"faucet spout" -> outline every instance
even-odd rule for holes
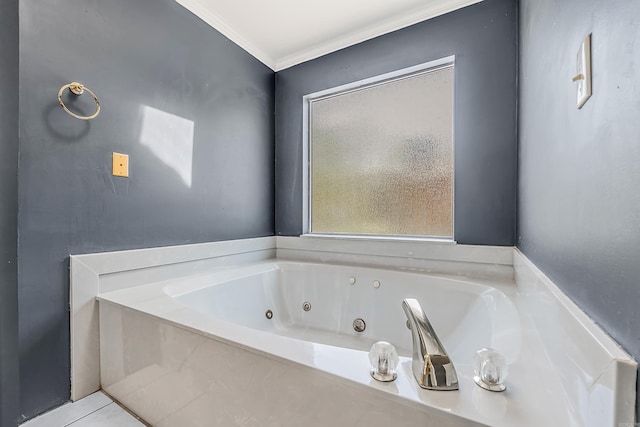
[[[420,387],[432,390],[458,390],[458,384],[457,375],[453,364],[417,299],[403,299],[402,306],[411,328],[413,343],[412,370],[414,376]]]

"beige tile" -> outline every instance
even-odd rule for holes
[[[75,421],[111,404],[112,400],[100,391],[89,396],[74,403],[69,403],[62,406],[40,416],[21,425],[21,427],[61,427],[66,426]]]
[[[144,427],[144,424],[142,423],[115,403],[112,403],[107,406],[69,425],[69,427]]]

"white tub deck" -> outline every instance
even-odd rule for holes
[[[145,406],[130,392],[122,396],[118,390],[136,388],[139,370],[161,367],[166,355],[156,359],[139,353],[148,347],[126,344],[148,335],[149,330],[141,329],[138,335],[131,335],[140,321],[130,319],[143,314],[151,316],[157,325],[150,330],[175,327],[199,336],[190,338],[200,341],[202,337],[243,349],[285,365],[310,368],[332,376],[332,380],[367,389],[392,404],[400,403],[412,409],[439,416],[438,425],[467,425],[471,422],[498,427],[526,426],[579,426],[582,422],[573,411],[560,378],[552,373],[552,365],[536,328],[524,313],[518,313],[518,291],[513,281],[472,280],[390,270],[284,262],[267,262],[239,268],[223,268],[216,273],[170,280],[100,295],[103,329],[108,329],[114,316],[117,324],[127,324],[128,334],[114,337],[108,330],[103,331],[103,388],[134,409]],[[406,328],[400,304],[405,297],[418,297],[451,357],[459,374],[460,390],[451,392],[421,390],[411,374],[410,333]],[[474,385],[471,363],[474,351],[483,347],[493,347],[505,354],[509,363],[508,391],[504,393],[491,393]],[[371,344],[381,339],[397,344],[402,354],[397,380],[390,384],[378,383],[369,377],[368,349]],[[121,371],[110,366],[112,348],[121,348],[134,365],[142,363],[141,369],[134,372],[121,366]],[[364,336],[349,330],[353,316],[367,318],[375,331]],[[264,312],[270,308],[283,320],[275,322],[265,318]],[[305,314],[300,304],[311,299],[312,310]],[[243,356],[236,354],[239,365],[231,370],[241,371]],[[197,363],[184,354],[182,364]],[[373,280],[380,280],[382,286],[377,289],[370,285]],[[348,277],[357,277],[356,285],[348,285]],[[159,343],[160,354],[172,352]],[[321,402],[329,408],[339,402]],[[202,387],[202,396],[207,396],[207,386]],[[158,387],[158,378],[151,376],[152,381]],[[163,378],[167,373],[162,370],[157,373]],[[212,403],[220,398],[209,395]],[[283,273],[292,276],[284,280]],[[137,314],[126,314],[131,309]],[[176,376],[182,371],[171,371]]]
[[[191,247],[186,252],[177,247],[178,263],[170,248],[122,253],[72,257],[72,277],[77,301],[88,301],[91,291],[100,301],[100,322],[77,323],[90,314],[87,303],[74,307],[72,328],[99,327],[99,360],[90,357],[98,344],[74,334],[73,371],[92,374],[72,376],[72,388],[78,392],[96,387],[94,369],[99,366],[102,386],[146,421],[158,426],[223,425],[299,426],[303,425],[416,425],[457,427],[479,425],[502,426],[563,426],[616,427],[634,423],[636,363],[526,259],[514,249],[423,245],[411,243],[375,245],[278,238],[277,261],[300,260],[386,266],[374,274],[406,274],[407,269],[421,270],[425,277],[436,278],[449,291],[468,286],[475,296],[465,303],[455,297],[421,301],[455,364],[460,381],[460,391],[442,392],[420,389],[412,376],[407,348],[400,336],[409,337],[405,329],[400,332],[378,327],[387,319],[395,326],[404,314],[366,312],[366,308],[379,307],[361,295],[354,300],[369,301],[345,316],[332,312],[341,328],[357,311],[372,319],[370,337],[355,337],[346,331],[300,323],[292,310],[280,327],[263,328],[194,307],[186,307],[180,296],[214,283],[224,283],[223,277],[234,266],[251,264],[258,269],[275,260],[268,241],[232,242],[233,254],[220,249],[226,242],[215,245],[214,256],[203,257]],[[474,350],[489,343],[504,353],[510,364],[505,393],[490,393],[473,384],[471,361]],[[398,340],[402,355],[396,382],[384,384],[371,380],[366,349],[372,339]],[[314,299],[312,313],[330,312],[330,300],[325,304],[321,297]],[[90,278],[94,284],[89,293],[82,284]],[[296,299],[300,297],[289,289],[281,294]],[[286,300],[277,312],[281,314],[289,309]],[[379,290],[391,289],[387,277]],[[392,300],[403,296],[401,292],[383,299]],[[206,299],[204,292],[194,300]]]

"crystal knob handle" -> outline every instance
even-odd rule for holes
[[[397,377],[396,368],[399,362],[399,358],[395,347],[389,343],[384,341],[379,341],[372,345],[369,354],[369,360],[371,364],[371,368],[370,375],[376,380],[384,382],[394,381]]]
[[[508,373],[508,369],[506,361],[503,355],[492,349],[488,348],[484,348],[477,351],[473,358],[474,380],[477,385],[487,390],[498,392],[503,391],[507,388],[504,383]]]

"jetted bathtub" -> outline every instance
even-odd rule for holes
[[[478,348],[489,346],[506,351],[514,357],[520,342],[519,320],[516,310],[504,293],[494,288],[476,283],[395,271],[304,263],[278,262],[225,272],[217,281],[202,285],[169,285],[164,288],[164,292],[186,307],[218,319],[266,332],[321,344],[366,351],[377,341],[384,340],[395,345],[401,355],[410,356],[412,348],[411,334],[401,304],[404,298],[417,298],[441,339],[447,343],[447,350],[455,360],[467,360]],[[365,330],[357,333],[352,325],[356,319],[364,320]]]
[[[103,389],[153,426],[446,426],[577,426],[582,424],[566,401],[560,380],[551,373],[552,365],[532,323],[518,309],[516,289],[512,281],[495,282],[425,274],[421,272],[295,262],[277,260],[218,270],[209,274],[159,282],[100,295],[101,380]],[[460,382],[458,391],[433,391],[420,389],[411,372],[411,336],[401,304],[404,298],[417,298],[455,365]],[[506,393],[492,393],[473,384],[472,359],[476,350],[488,346],[504,354],[509,365]],[[401,357],[396,382],[380,383],[369,376],[368,350],[379,339],[395,344]],[[361,333],[353,329],[356,318],[364,321],[365,329]]]

